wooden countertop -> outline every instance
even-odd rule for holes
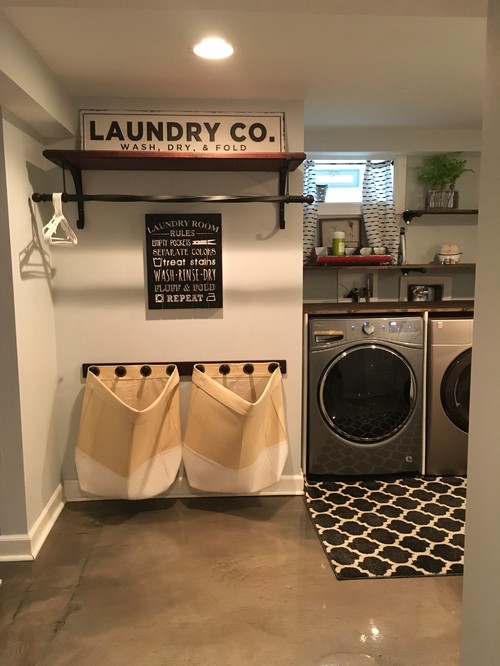
[[[304,303],[303,310],[305,314],[314,315],[346,314],[397,313],[421,313],[426,311],[432,313],[473,313],[474,307],[474,301],[470,300],[449,300],[447,301],[393,301],[387,302],[375,301],[371,302],[343,303],[334,302],[328,303]]]

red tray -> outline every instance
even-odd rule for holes
[[[318,256],[316,260],[318,265],[377,265],[390,264],[391,260],[391,255],[369,255],[365,256],[357,255],[355,256]]]

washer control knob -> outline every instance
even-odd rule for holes
[[[372,335],[375,331],[375,326],[370,322],[364,322],[362,326],[362,331],[367,335]]]

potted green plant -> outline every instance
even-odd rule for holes
[[[438,154],[427,157],[417,171],[419,180],[428,186],[425,205],[426,208],[458,208],[458,192],[455,188],[457,180],[466,172],[473,172],[473,170],[466,167],[467,160],[460,158],[461,153],[456,153],[452,154]]]

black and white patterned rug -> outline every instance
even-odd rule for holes
[[[321,543],[338,580],[365,578],[459,575],[463,574],[463,558],[466,490],[466,479],[462,477],[387,476],[382,479],[345,479],[339,480],[308,478],[305,485],[305,500],[311,518]]]

